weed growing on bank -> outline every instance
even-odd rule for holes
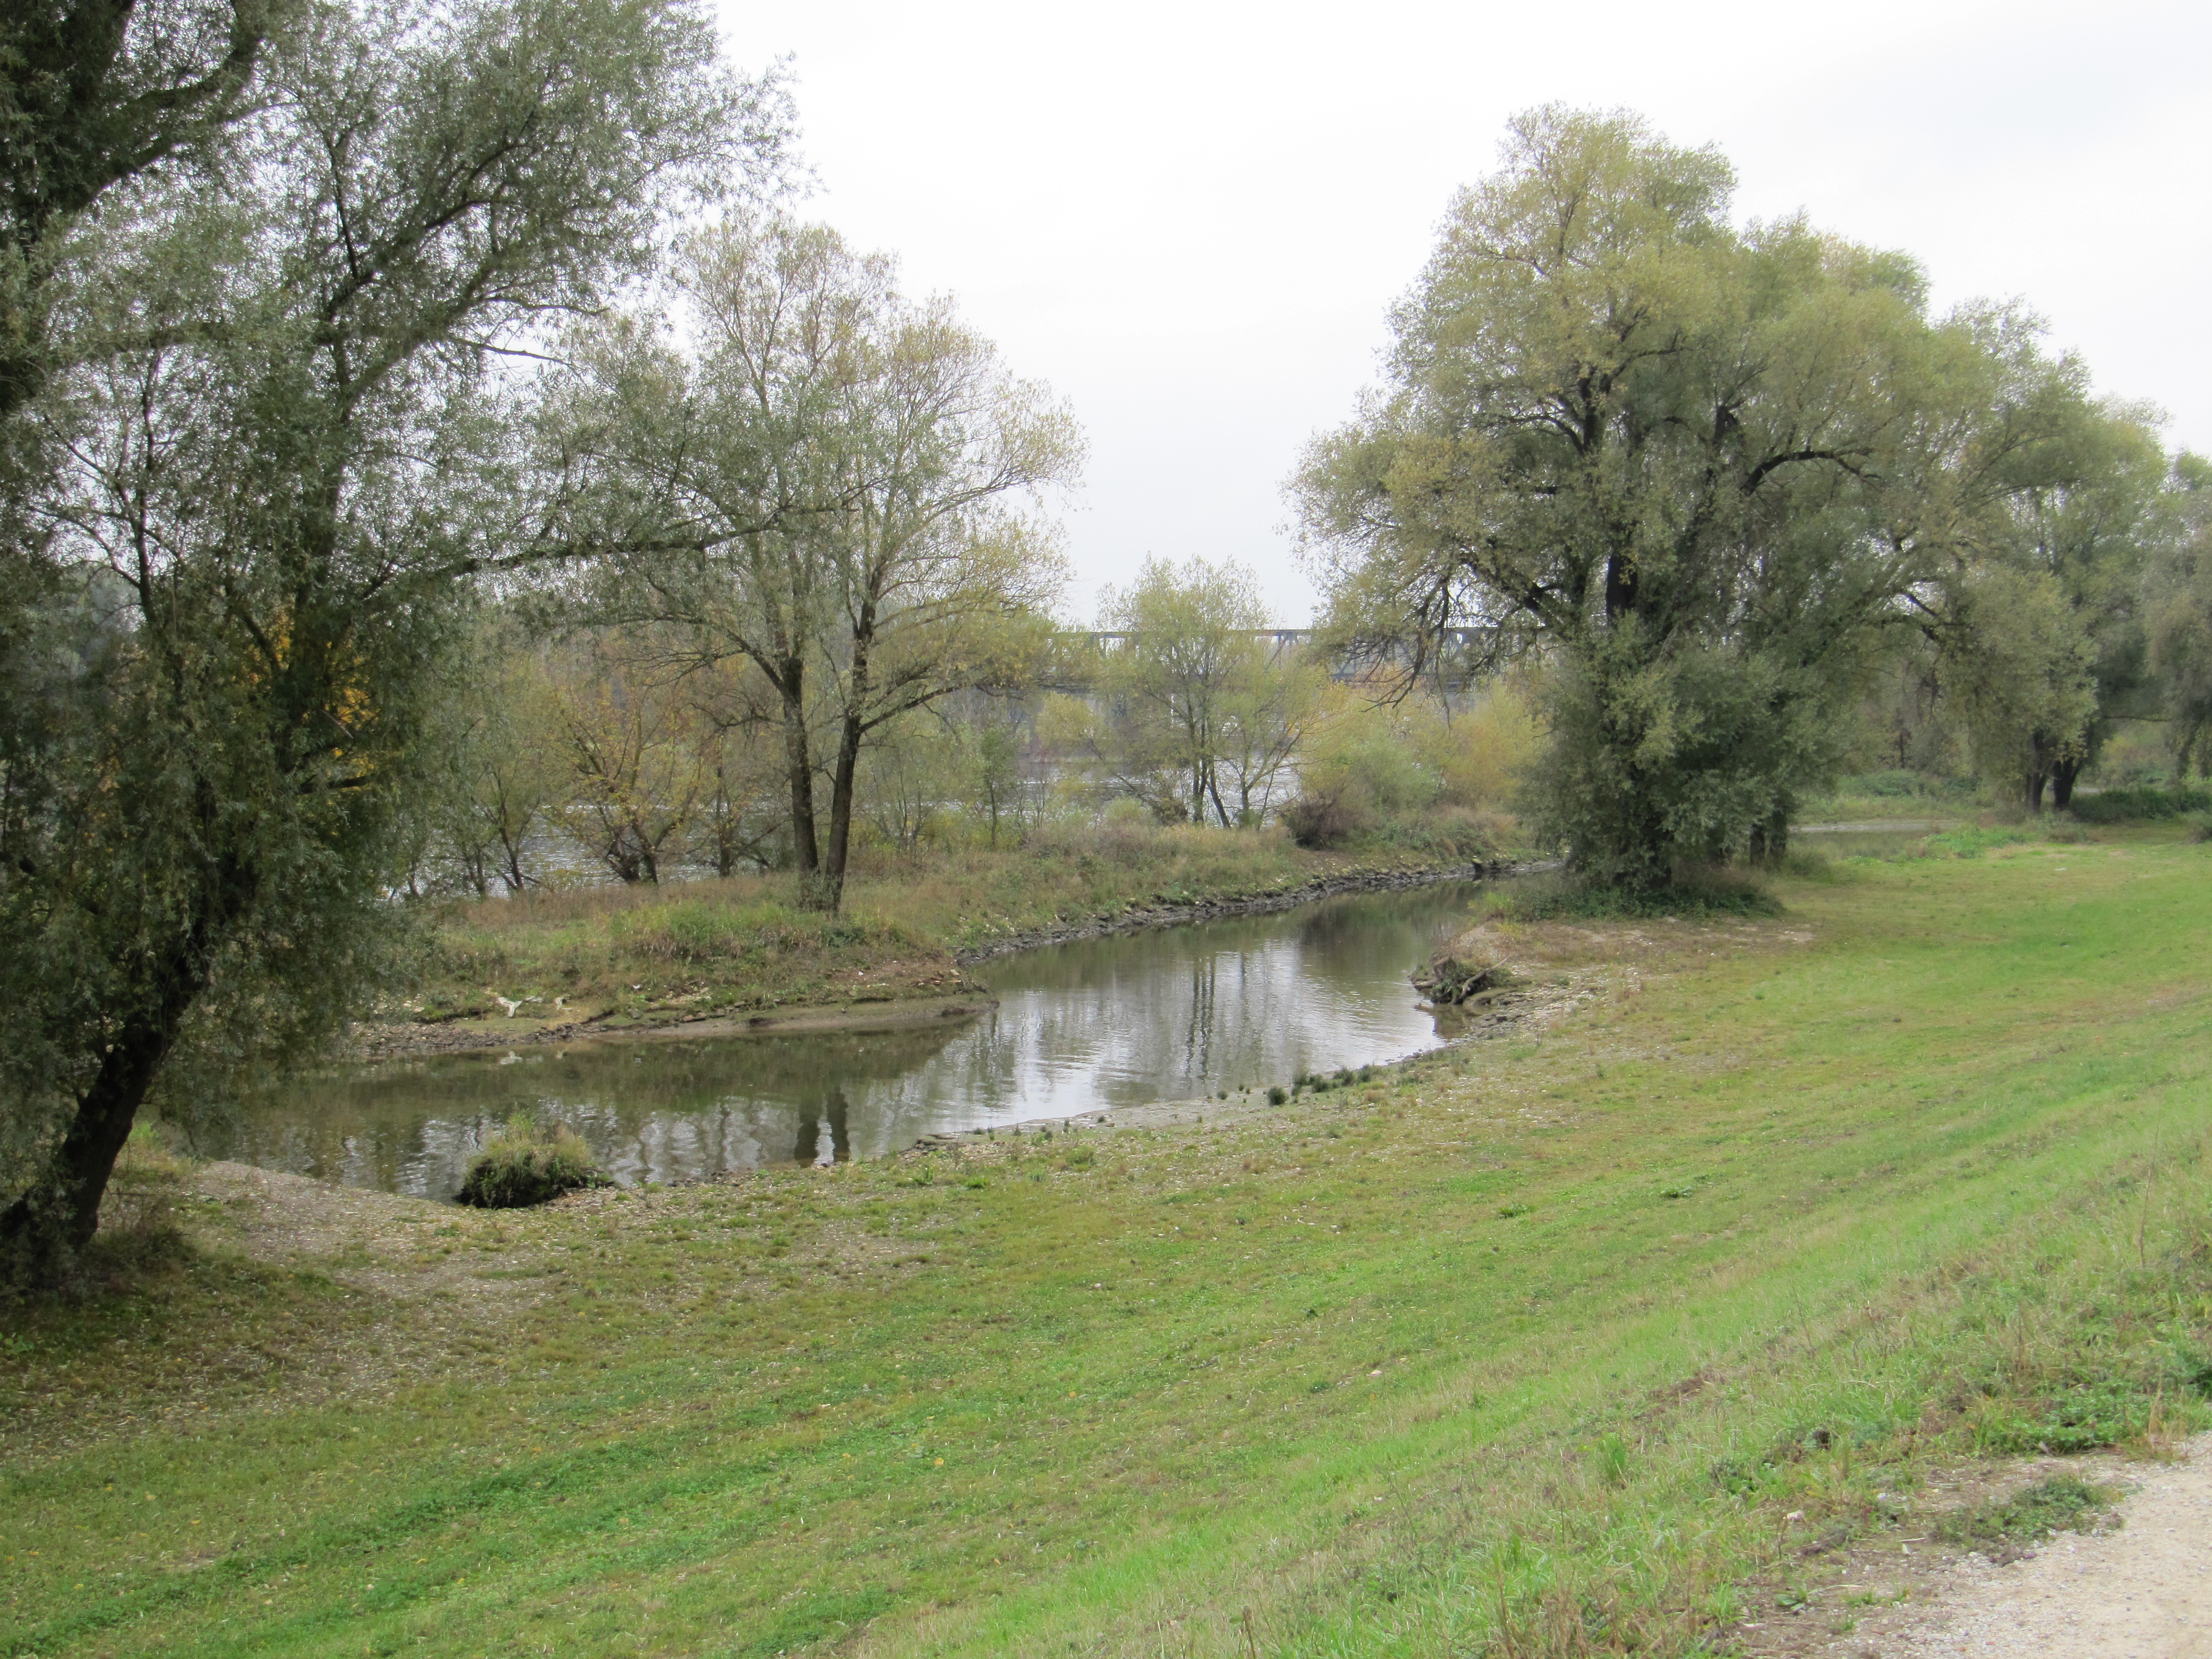
[[[1976,1547],[2032,1544],[2061,1531],[2085,1531],[2094,1528],[2121,1494],[2116,1488],[2087,1482],[2075,1476],[2058,1475],[2037,1481],[2005,1498],[1978,1504],[1943,1518],[1936,1528],[1936,1535],[1950,1542]]]
[[[2092,793],[2076,793],[2066,809],[2079,821],[2092,825],[2166,821],[2212,810],[2212,792],[2202,787],[2142,787],[2107,789]]]
[[[1486,896],[1483,907],[1486,919],[1509,922],[1557,921],[1588,922],[1663,919],[1699,921],[1724,917],[1770,917],[1780,914],[1782,906],[1764,874],[1736,866],[1717,866],[1680,871],[1668,886],[1648,891],[1626,890],[1579,880],[1568,872],[1528,878]]]

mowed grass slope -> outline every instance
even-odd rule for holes
[[[2212,1017],[2212,848],[2142,837],[1841,868],[1835,880],[1787,882],[1778,922],[1556,931],[1535,941],[1581,1003],[1531,1038],[1478,1043],[1274,1111],[1182,1132],[1099,1133],[484,1217],[403,1204],[273,1261],[235,1253],[252,1207],[200,1205],[201,1251],[171,1277],[96,1305],[10,1316],[9,1468],[0,1504],[11,1653],[1407,1654],[1725,1650],[1744,1577],[1787,1571],[1809,1533],[1887,1524],[1885,1502],[1926,1458],[2112,1438],[2144,1445],[2201,1416],[2212,1376],[2212,1174],[2203,1164]]]

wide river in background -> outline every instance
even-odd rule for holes
[[[667,1181],[772,1164],[879,1157],[905,1149],[923,1135],[1208,1096],[1404,1056],[1444,1040],[1407,978],[1440,942],[1467,925],[1478,884],[1455,881],[1405,891],[1342,896],[1268,915],[1204,922],[1056,945],[1000,958],[975,969],[1000,1006],[969,1020],[888,1031],[519,1045],[514,1050],[378,1061],[318,1073],[249,1105],[217,1154],[299,1174],[433,1198],[453,1196],[471,1156],[515,1112],[573,1127],[617,1182]]]

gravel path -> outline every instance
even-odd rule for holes
[[[2002,1567],[1971,1555],[1954,1569],[1952,1585],[1941,1595],[1868,1618],[1833,1648],[1838,1653],[1890,1659],[2212,1659],[2212,1433],[2187,1443],[2185,1462],[2130,1466],[2122,1480],[2133,1490],[2119,1506],[2123,1526],[2088,1536],[2060,1534],[2028,1558]]]

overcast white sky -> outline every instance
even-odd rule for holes
[[[1675,143],[1719,144],[1740,173],[1739,211],[1764,218],[1803,208],[1823,228],[1914,253],[1930,271],[1940,305],[1978,295],[2025,298],[2092,367],[2102,391],[2164,407],[2170,443],[2211,451],[2212,5],[1869,0],[1847,6],[1420,3],[1049,6],[964,0],[720,0],[726,48],[747,69],[791,57],[807,158],[820,183],[805,211],[901,259],[909,291],[948,291],[1021,374],[1045,380],[1072,402],[1091,441],[1085,483],[1065,514],[1077,581],[1066,609],[1090,617],[1099,584],[1124,580],[1146,555],[1233,556],[1256,568],[1282,623],[1304,623],[1316,595],[1292,555],[1280,489],[1308,437],[1343,420],[1376,372],[1387,305],[1411,284],[1454,188],[1492,168],[1507,115],[1543,100],[1640,110]]]

